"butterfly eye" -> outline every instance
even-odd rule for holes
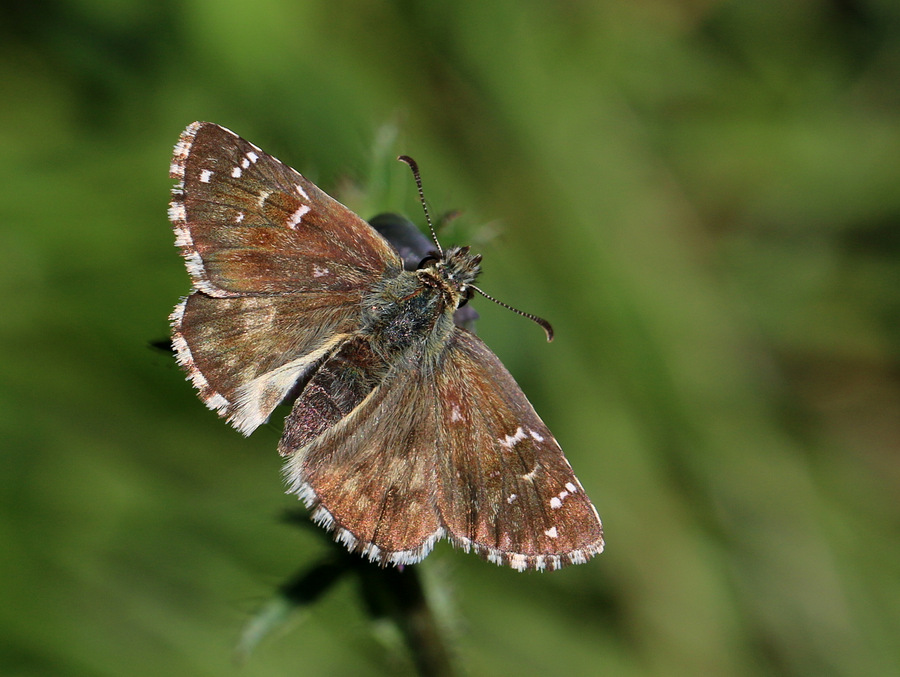
[[[469,300],[474,296],[474,290],[470,287],[465,287],[461,295],[461,299],[457,307],[457,309],[461,308],[467,304]]]
[[[416,269],[423,269],[428,267],[441,260],[439,257],[432,254],[430,254],[422,259],[418,265]]]

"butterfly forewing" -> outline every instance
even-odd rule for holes
[[[171,177],[179,179],[170,202],[170,218],[196,289],[214,296],[228,296],[365,289],[385,273],[402,268],[402,262],[387,242],[360,218],[289,167],[223,127],[198,121],[183,131],[170,168]]]
[[[435,375],[439,413],[437,456],[438,504],[450,539],[465,548],[471,547],[490,560],[520,569],[556,569],[569,564],[582,562],[603,550],[602,529],[599,517],[554,438],[503,365],[478,337],[462,329],[455,329]]]

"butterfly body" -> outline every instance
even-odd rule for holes
[[[289,488],[311,508],[313,519],[334,531],[337,540],[383,565],[419,562],[442,536],[495,562],[519,569],[553,569],[587,560],[603,549],[601,522],[555,440],[499,360],[473,333],[454,325],[454,314],[469,298],[482,261],[466,247],[452,248],[427,257],[416,270],[405,270],[398,254],[374,229],[292,169],[217,124],[192,123],[177,143],[170,173],[177,181],[168,213],[195,289],[171,313],[175,354],[205,403],[246,435],[267,420],[278,403],[295,397],[279,444]]]
[[[443,347],[454,328],[453,315],[466,297],[467,285],[475,279],[480,271],[480,257],[471,255],[466,247],[447,250],[445,257],[429,259],[429,264],[415,271],[401,271],[395,276],[382,278],[363,300],[363,331],[371,336],[377,353],[416,360],[435,356]]]

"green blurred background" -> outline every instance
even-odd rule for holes
[[[891,0],[556,2],[512,0],[290,2],[38,0],[0,8],[0,449],[0,673],[7,675],[323,675],[407,673],[412,669],[391,627],[370,620],[351,581],[340,584],[236,666],[233,650],[243,627],[288,576],[318,561],[329,548],[314,532],[285,525],[279,515],[297,501],[283,493],[276,452],[279,420],[245,440],[204,408],[170,357],[147,346],[167,336],[167,313],[190,286],[166,218],[170,151],[183,127],[197,118],[222,123],[298,169],[367,217],[390,208],[422,221],[408,169],[392,160],[399,151],[416,157],[434,210],[464,210],[443,239],[473,243],[486,257],[481,285],[496,297],[552,320],[558,339],[548,346],[539,328],[481,299],[479,332],[505,362],[558,437],[605,522],[608,550],[589,564],[550,574],[517,574],[440,545],[420,567],[460,670],[468,675],[900,675],[900,6]]]

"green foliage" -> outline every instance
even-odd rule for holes
[[[240,649],[255,648],[239,669],[232,661],[242,632],[259,613],[289,614],[271,601],[284,580],[327,556],[324,542],[277,519],[296,502],[281,492],[276,422],[245,440],[204,409],[169,356],[147,345],[167,335],[166,314],[189,286],[165,217],[170,149],[187,122],[203,118],[228,126],[341,196],[365,217],[386,209],[420,217],[407,167],[389,160],[400,151],[417,158],[434,212],[463,211],[442,239],[474,244],[485,256],[483,288],[504,301],[552,320],[558,336],[551,346],[531,323],[477,299],[480,333],[504,361],[559,439],[605,521],[608,550],[589,564],[550,574],[517,574],[440,546],[421,566],[429,598],[448,625],[446,643],[465,674],[756,675],[875,675],[900,673],[900,465],[900,50],[900,10],[890,2],[481,2],[113,2],[62,0],[0,8],[0,294],[0,436],[0,581],[0,673],[21,675],[388,674],[414,669],[353,585],[341,583],[303,610],[303,622],[276,637],[245,636]]]

